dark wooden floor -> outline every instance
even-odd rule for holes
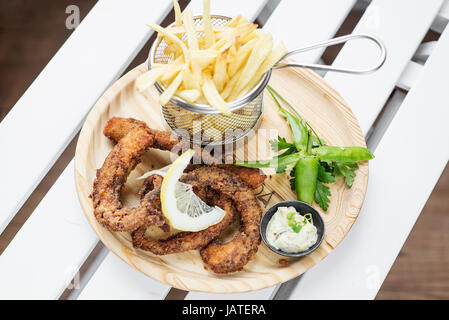
[[[71,33],[65,26],[66,15],[65,10],[69,4],[79,5],[82,17],[86,15],[95,2],[91,0],[12,0],[0,2],[0,122]],[[377,296],[378,299],[449,299],[449,168],[447,167],[408,239]],[[40,200],[74,155],[73,143],[40,185],[34,194],[12,223],[0,237],[0,254]],[[135,61],[143,61],[146,53],[144,51]]]

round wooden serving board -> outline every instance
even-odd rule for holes
[[[332,199],[328,210],[325,214],[318,206],[314,205],[322,214],[326,225],[326,236],[320,247],[310,255],[299,259],[286,259],[273,253],[262,243],[254,259],[249,262],[242,271],[226,275],[218,275],[206,269],[197,250],[164,256],[157,256],[133,247],[128,233],[108,231],[97,222],[93,214],[92,201],[89,197],[97,169],[101,167],[113,144],[102,133],[105,123],[113,116],[131,117],[145,121],[151,128],[164,129],[156,91],[152,89],[144,96],[136,91],[134,87],[135,79],[146,70],[146,65],[141,65],[125,75],[110,87],[98,101],[89,114],[82,129],[77,146],[75,158],[75,172],[77,192],[83,209],[88,220],[105,245],[127,263],[152,278],[182,290],[221,293],[232,293],[256,290],[282,283],[300,275],[323,259],[336,247],[349,231],[358,215],[364,199],[368,180],[368,163],[362,163],[352,187],[348,189],[341,180],[331,185]],[[315,73],[305,69],[286,68],[274,71],[270,83],[284,97],[295,106],[300,113],[329,145],[354,146],[365,146],[365,141],[356,119],[339,95]],[[269,139],[276,138],[277,134],[291,140],[290,128],[277,112],[277,106],[266,91],[264,101],[265,108],[257,134],[245,142],[246,147],[256,145],[258,149],[268,150],[267,155],[260,159],[267,159],[270,155]],[[143,182],[134,179],[147,171],[165,166],[174,160],[169,152],[150,149],[145,156],[141,164],[131,173],[122,196],[122,201],[130,205],[137,203],[137,192]],[[268,177],[264,185],[255,192],[264,210],[277,202],[296,198],[295,193],[290,190],[289,182],[284,173]],[[247,158],[255,158],[255,151],[246,151]]]

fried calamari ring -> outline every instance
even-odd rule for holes
[[[170,227],[162,213],[161,209],[160,194],[160,187],[163,181],[163,177],[157,174],[153,174],[146,178],[139,192],[141,206],[147,210],[150,215],[161,217],[165,223],[161,224],[156,225],[161,229],[166,232],[170,232]],[[149,225],[142,225],[146,229]]]
[[[222,220],[218,223],[198,232],[182,232],[163,240],[147,240],[145,237],[146,227],[141,227],[132,233],[133,246],[153,253],[157,255],[163,255],[183,252],[191,250],[195,250],[203,248],[220,235],[222,231],[226,229],[233,221],[237,214],[232,202],[229,198],[223,195],[217,195],[203,188],[197,193],[207,204],[214,206],[216,205],[224,209],[226,213]]]
[[[151,175],[145,179],[140,190],[139,189],[139,194],[141,201],[145,201],[145,196],[151,191],[155,189],[161,185],[163,180],[163,176],[157,174],[153,174]]]
[[[259,228],[262,210],[252,190],[238,176],[231,172],[218,168],[204,166],[185,174],[181,177],[180,181],[186,183],[190,184],[194,187],[201,187],[207,186],[232,199],[236,209],[240,212],[242,225],[240,232],[229,243],[223,244],[213,243],[201,250],[201,256],[204,262],[216,273],[228,273],[241,270],[256,253],[261,240]]]
[[[117,143],[107,157],[102,167],[97,172],[93,187],[92,197],[95,217],[100,224],[112,231],[131,231],[136,229],[143,225],[154,224],[160,226],[164,225],[165,221],[164,217],[160,215],[150,214],[146,208],[141,206],[135,208],[123,207],[120,201],[120,193],[126,181],[129,174],[140,161],[142,154],[154,144],[154,135],[144,126],[139,125],[133,129]]]
[[[265,181],[266,176],[260,173],[259,169],[240,167],[229,164],[217,164],[218,161],[201,148],[197,146],[192,146],[196,154],[200,154],[203,161],[207,164],[213,164],[218,167],[235,173],[252,188],[255,189],[261,185]],[[144,122],[131,118],[112,117],[107,123],[103,131],[104,135],[113,141],[117,142],[133,129],[140,125],[147,126]],[[149,129],[154,136],[154,141],[153,148],[170,151],[176,150],[180,153],[185,150],[191,147],[189,143],[182,140],[169,132]],[[192,165],[186,171],[190,171],[200,165]],[[186,143],[189,145],[183,146],[182,144]]]
[[[121,191],[130,173],[140,161],[142,154],[151,147],[171,151],[179,144],[179,140],[169,133],[150,129],[145,123],[134,119],[113,118],[108,121],[103,133],[117,143],[106,159],[103,165],[97,172],[92,195],[95,217],[102,225],[112,231],[133,231],[142,226],[152,224],[160,227],[164,230],[169,229],[160,210],[154,210],[160,200],[158,190],[146,194],[147,199],[141,199],[141,206],[135,208],[123,207],[119,199]],[[258,170],[238,167],[231,165],[219,165],[222,167],[237,174],[252,187],[257,187],[264,181],[265,176],[259,174]],[[202,159],[210,158],[212,162],[216,160],[202,148],[197,146],[193,148],[200,154]],[[190,170],[196,166],[192,165]]]

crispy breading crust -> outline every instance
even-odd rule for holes
[[[166,232],[170,232],[170,226],[167,222],[163,214],[161,209],[160,192],[160,187],[162,183],[163,177],[155,174],[156,175],[152,175],[145,180],[139,192],[141,199],[140,203],[142,207],[147,210],[150,215],[160,217],[161,221],[157,226]],[[146,229],[149,226],[147,225],[140,226]]]
[[[236,166],[232,164],[213,164],[208,167],[214,167],[219,168],[238,175],[240,179],[244,181],[250,188],[255,189],[262,185],[266,178],[266,176],[260,173],[259,169],[243,167]],[[191,164],[186,168],[185,172],[189,172],[194,170],[200,167],[205,166],[203,165],[195,164]]]
[[[97,172],[96,178],[94,182],[92,196],[94,211],[94,215],[101,224],[110,230],[115,231],[132,231],[143,225],[151,224],[162,225],[165,223],[165,219],[161,216],[148,213],[148,210],[141,206],[135,208],[123,207],[120,201],[120,193],[125,183],[129,174],[140,161],[141,156],[154,142],[154,135],[144,126],[138,126],[132,130],[122,139],[117,143],[107,157],[103,165]]]
[[[141,197],[141,206],[134,208],[122,207],[119,196],[129,174],[140,161],[142,154],[150,147],[172,151],[179,141],[168,133],[150,129],[142,122],[134,119],[112,118],[107,124],[104,130],[105,135],[118,142],[97,172],[92,195],[95,216],[102,225],[113,231],[133,231],[140,228],[135,234],[140,241],[134,240],[136,246],[149,249],[157,254],[166,254],[205,247],[200,252],[205,263],[216,273],[227,273],[241,270],[256,253],[261,240],[259,232],[259,225],[262,211],[250,187],[257,188],[266,178],[254,170],[226,165],[213,166],[191,165],[188,172],[182,176],[180,181],[191,184],[197,193],[207,197],[207,189],[211,188],[220,194],[216,201],[222,205],[227,213],[223,222],[197,233],[184,233],[166,240],[149,243],[144,238],[145,226],[154,224],[166,230],[167,225],[160,209],[160,189],[161,177],[152,177],[145,182],[140,193]],[[207,244],[218,236],[223,229],[231,223],[236,211],[241,213],[242,229],[231,242],[224,244],[215,243]],[[214,159],[201,148],[195,147],[203,159]]]
[[[217,163],[217,159],[213,158],[208,152],[197,146],[190,146],[190,143],[185,142],[168,132],[149,129],[154,136],[154,141],[153,148],[170,151],[176,150],[180,153],[191,147],[195,150],[195,156],[201,155],[201,159],[205,164],[214,165],[218,167],[238,174],[242,180],[246,182],[250,187],[254,189],[262,185],[266,177],[265,175],[260,173],[259,169],[240,167],[229,164],[223,164]],[[116,143],[130,131],[137,126],[146,124],[144,122],[131,118],[114,117],[109,120],[104,129],[104,135]],[[190,171],[200,165],[192,165],[188,170]]]
[[[118,143],[120,139],[127,135],[128,133],[139,125],[146,126],[146,124],[142,121],[131,118],[126,118],[126,121],[124,120],[125,118],[117,117],[113,117],[108,120],[103,130],[103,134],[108,138],[117,143]]]
[[[182,252],[190,250],[201,249],[200,253],[204,262],[216,273],[228,273],[241,270],[256,253],[260,244],[259,225],[262,211],[252,191],[234,174],[224,170],[213,167],[206,167],[202,166],[182,176],[181,181],[193,185],[199,196],[209,204],[214,205],[214,198],[218,200],[218,205],[224,208],[227,214],[221,222],[202,231],[191,233],[185,232],[177,234],[164,240],[145,240],[146,227],[141,227],[133,233],[133,243],[134,247],[149,251],[158,255],[163,255]],[[231,224],[237,214],[235,207],[241,212],[242,229],[228,244],[209,243],[217,238],[224,229]],[[146,185],[153,186],[154,177],[150,176],[144,184],[143,189],[147,189]],[[160,210],[160,203],[153,202],[154,210]],[[209,189],[214,189],[219,196],[212,197]],[[149,192],[156,194],[159,190],[159,186]]]
[[[203,188],[202,188],[197,192],[196,192],[201,199],[210,205],[214,206],[216,205],[225,210],[226,214],[220,222],[207,228],[204,230],[197,232],[182,232],[163,240],[147,240],[145,237],[146,226],[142,227],[133,232],[132,236],[133,240],[133,246],[153,253],[157,255],[163,255],[183,252],[185,251],[201,249],[207,245],[221,234],[221,232],[231,224],[235,218],[237,214],[232,202],[229,198],[223,195],[218,195]]]
[[[228,243],[224,244],[213,243],[201,250],[201,255],[205,263],[216,273],[228,273],[241,270],[256,253],[261,240],[259,229],[260,219],[262,214],[262,210],[252,190],[238,176],[231,172],[218,168],[204,166],[197,169],[186,174],[181,177],[180,181],[186,183],[190,184],[195,187],[208,186],[219,192],[231,198],[238,212],[240,212],[242,224],[241,232],[235,236],[233,240]]]
[[[145,197],[148,193],[157,188],[162,184],[163,178],[161,175],[155,174],[151,175],[145,179],[140,190],[139,189],[139,194],[141,201],[146,201]]]

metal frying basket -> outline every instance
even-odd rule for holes
[[[231,143],[243,137],[256,127],[263,111],[263,92],[271,76],[272,70],[287,67],[303,67],[315,69],[354,74],[367,74],[379,69],[384,63],[386,59],[386,47],[380,40],[373,36],[365,34],[350,34],[310,45],[289,52],[265,74],[252,91],[237,100],[228,103],[232,114],[226,115],[208,105],[200,104],[190,104],[175,96],[170,101],[167,105],[161,107],[162,114],[168,126],[177,134],[197,144],[210,144],[214,145]],[[375,65],[364,69],[355,69],[308,63],[284,63],[280,61],[286,57],[309,50],[347,42],[355,39],[366,39],[375,43],[380,50],[379,58]],[[165,64],[173,60],[173,55],[166,55],[165,50],[167,43],[162,38],[158,38],[153,44],[150,51],[149,64],[149,70],[154,63]],[[212,14],[211,21],[214,26],[224,26],[230,22],[231,18]],[[194,25],[203,25],[202,16],[195,16]],[[160,93],[164,92],[165,88],[156,82],[155,86]],[[175,26],[173,22],[169,27]],[[201,36],[202,32],[197,33]]]
[[[167,124],[176,134],[185,138],[197,144],[212,144],[212,145],[233,143],[248,134],[251,130],[255,128],[263,112],[263,91],[271,76],[271,69],[263,77],[259,83],[254,89],[243,97],[237,100],[228,103],[231,111],[231,115],[225,115],[208,105],[200,104],[190,104],[179,98],[174,96],[167,105],[161,107],[162,115]],[[149,70],[153,63],[165,64],[171,61],[174,56],[165,54],[165,48],[168,46],[164,39],[158,38],[151,47],[149,61]],[[212,24],[216,26],[225,26],[232,18],[222,16],[212,15],[211,20]],[[195,25],[202,25],[202,16],[195,16],[194,21]],[[155,86],[161,94],[165,88],[160,84],[156,82]],[[202,35],[202,31],[197,34]]]

